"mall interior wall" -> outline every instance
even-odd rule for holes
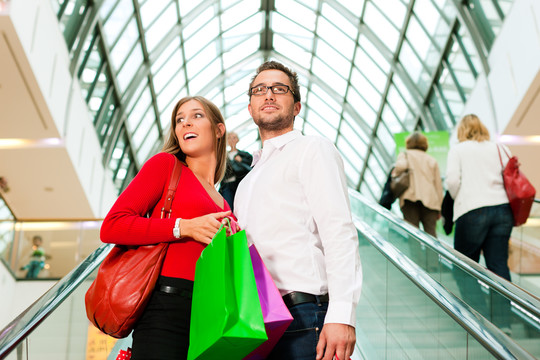
[[[68,156],[83,193],[84,202],[77,207],[83,210],[78,218],[104,218],[117,196],[117,190],[112,181],[112,176],[102,162],[102,154],[100,144],[89,112],[76,77],[71,75],[69,70],[70,58],[57,19],[49,1],[37,0],[16,0],[7,3],[8,16],[3,19],[11,23],[2,26],[12,26],[14,31],[4,31],[18,67],[24,75],[26,86],[39,110],[46,129],[37,134],[31,134],[38,139],[58,138],[65,155]],[[11,121],[17,121],[30,133],[35,126],[31,123],[32,119],[7,119]],[[19,107],[29,106],[32,104],[19,103]],[[72,211],[78,211],[75,205]],[[88,207],[92,211],[85,211]]]
[[[538,86],[534,81],[540,72],[540,2],[536,0],[515,0],[512,7],[506,18],[502,28],[494,43],[488,58],[489,68],[489,74],[480,74],[464,109],[463,115],[470,113],[475,113],[485,122],[491,132],[501,134],[508,128],[515,116],[516,111],[529,92],[537,90]]]

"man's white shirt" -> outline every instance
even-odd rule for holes
[[[262,150],[254,154],[253,169],[241,182],[235,196],[234,209],[241,228],[246,230],[247,240],[255,245],[282,295],[296,290],[317,295],[329,293],[330,299],[325,323],[341,323],[355,326],[355,311],[360,295],[362,283],[362,272],[359,254],[357,233],[352,221],[342,159],[334,145],[328,139],[312,136],[303,136],[297,129],[285,134],[265,141]]]

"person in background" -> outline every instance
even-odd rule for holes
[[[356,228],[352,222],[342,159],[334,145],[326,138],[304,135],[293,129],[294,119],[302,107],[297,74],[282,64],[270,60],[259,67],[249,86],[249,111],[258,128],[263,145],[262,150],[254,154],[254,167],[239,185],[235,199],[235,212],[241,227],[245,230],[249,242],[255,245],[282,295],[294,319],[267,359],[333,359],[348,360],[353,352],[355,342],[356,306],[360,296],[362,276]]]
[[[437,238],[436,229],[436,224],[439,217],[443,198],[443,190],[439,167],[437,161],[431,156],[426,153],[428,146],[428,141],[425,135],[418,132],[414,132],[406,138],[406,151],[399,154],[393,171],[391,175],[396,176],[409,169],[410,185],[399,198],[401,211],[405,220],[417,227],[422,223],[423,231]]]
[[[211,101],[199,96],[181,98],[173,109],[168,139],[159,153],[149,159],[114,204],[104,220],[101,229],[102,242],[126,245],[145,245],[166,242],[170,243],[157,284],[148,304],[133,330],[132,360],[149,359],[186,359],[189,342],[189,329],[191,310],[191,298],[196,262],[202,251],[220,228],[223,218],[231,214],[230,207],[214,187],[223,177],[226,164],[226,130],[223,118],[218,108]],[[171,207],[172,211],[170,218],[161,219],[160,215],[176,157],[182,162],[182,170],[177,190]]]
[[[455,229],[454,248],[478,263],[482,251],[484,255],[487,268],[510,282],[510,274],[508,266],[508,245],[513,225],[513,217],[508,198],[503,184],[502,171],[508,160],[502,151],[503,168],[501,165],[497,146],[503,147],[510,154],[509,150],[503,145],[498,145],[490,140],[489,131],[476,115],[468,114],[458,123],[457,136],[459,143],[451,147],[448,156],[446,181],[449,193],[454,200],[454,215]]]
[[[224,179],[221,181],[219,192],[221,194],[231,207],[231,210],[234,211],[234,197],[240,182],[247,174],[251,169],[251,164],[253,160],[252,155],[247,152],[237,149],[236,146],[239,141],[238,135],[234,132],[229,132],[227,136],[227,141],[230,148],[228,152],[227,162],[227,166]]]
[[[508,263],[509,238],[513,227],[513,216],[503,182],[502,171],[508,160],[501,149],[502,168],[497,146],[503,147],[510,154],[508,148],[490,141],[489,131],[476,115],[470,114],[463,117],[457,126],[457,136],[459,143],[451,147],[448,155],[446,181],[448,190],[454,201],[454,220],[455,224],[454,249],[478,263],[482,252],[487,268],[508,281],[511,281]],[[505,300],[497,306],[493,303],[491,312],[484,303],[483,293],[478,287],[478,282],[469,275],[458,281],[463,295],[469,297],[479,293],[481,298],[471,299],[472,304],[484,315],[500,313],[499,318],[494,320],[502,327],[509,327],[509,319],[504,315],[510,312],[503,309],[509,305]]]
[[[45,266],[45,260],[50,257],[45,254],[45,250],[42,245],[43,245],[43,240],[41,236],[35,235],[32,239],[32,251],[29,263],[22,267],[21,270],[27,270],[25,278],[28,279],[34,279],[38,277],[39,273]]]

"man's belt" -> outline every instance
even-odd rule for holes
[[[284,302],[288,308],[304,303],[324,303],[329,301],[329,297],[328,294],[320,295],[314,295],[302,292],[292,292],[283,296]]]

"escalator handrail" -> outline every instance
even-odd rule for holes
[[[402,253],[356,215],[353,215],[353,220],[358,231],[400,271],[408,278],[424,293],[434,301],[437,305],[470,334],[493,355],[499,359],[535,359],[532,355],[508,337],[498,328],[482,316],[470,306],[450,292],[443,286],[433,279],[419,266]]]
[[[112,244],[103,244],[74,269],[60,280],[56,284],[0,331],[0,360],[7,356],[14,349],[44,320],[95,270],[101,263],[114,245]]]
[[[349,194],[357,199],[377,213],[411,234],[417,238],[430,248],[451,262],[489,286],[531,314],[540,319],[540,299],[514,284],[500,277],[464,255],[450,248],[444,243],[438,241],[429,235],[412,225],[408,223],[383,207],[368,200],[356,191],[350,189]]]

